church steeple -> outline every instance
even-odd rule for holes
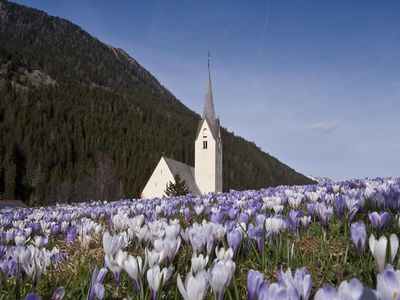
[[[208,75],[207,88],[204,105],[203,119],[206,119],[210,126],[213,131],[215,132],[217,125],[216,117],[213,99],[212,92],[211,78],[210,65],[210,51],[208,54]]]
[[[205,97],[203,117],[199,122],[195,143],[195,181],[201,193],[218,192],[222,192],[222,143],[221,139],[219,121],[216,117],[214,106],[211,83],[210,60],[210,54],[208,54],[208,75],[207,88]]]

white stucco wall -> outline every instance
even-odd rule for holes
[[[202,127],[195,141],[195,179],[201,193],[207,193],[217,191],[222,191],[222,177],[218,184],[218,190],[217,187],[217,160],[218,162],[218,175],[221,174],[222,176],[222,164],[219,163],[220,160],[222,163],[222,147],[220,153],[216,146],[216,142],[213,137],[210,131],[210,128],[207,121],[205,120],[202,125]],[[207,149],[203,149],[203,141],[207,141]],[[206,128],[207,136],[205,139],[203,136],[204,129]]]
[[[141,198],[152,199],[150,198],[160,197],[164,196],[166,187],[170,181],[175,182],[173,175],[170,170],[166,162],[163,157],[162,157],[156,167],[147,183],[142,191]]]
[[[223,190],[223,153],[222,148],[223,150],[222,143],[220,135],[220,131],[219,133],[216,150],[216,184],[215,191],[218,192],[222,192]]]

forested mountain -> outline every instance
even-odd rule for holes
[[[194,159],[194,142],[199,116],[181,103],[146,70],[123,50],[106,45],[69,21],[48,15],[41,11],[5,1],[0,1],[0,195],[6,199],[16,198],[32,204],[39,204],[97,198],[138,197],[155,166],[162,155],[193,165]],[[256,145],[223,129],[224,161],[223,185],[225,190],[255,188],[287,184],[306,184],[312,181],[259,149]]]

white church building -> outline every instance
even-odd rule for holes
[[[178,161],[162,156],[141,194],[141,197],[147,199],[164,196],[166,187],[169,182],[174,182],[174,176],[179,175],[185,182],[192,194],[204,194],[212,192],[222,192],[222,146],[219,120],[216,116],[215,111],[212,93],[210,67],[210,63],[208,60],[208,74],[207,89],[204,104],[204,110],[202,118],[199,122],[195,142],[195,166],[193,167]]]

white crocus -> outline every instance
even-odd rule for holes
[[[204,210],[204,206],[202,205],[198,206],[197,207],[196,205],[195,210],[196,215],[200,215],[203,211]]]
[[[127,272],[129,276],[136,284],[139,289],[140,289],[140,283],[142,279],[143,266],[142,259],[139,255],[137,258],[136,258],[130,255],[129,255],[123,263],[123,267],[126,272]]]
[[[161,271],[159,265],[154,265],[154,266],[150,268],[147,272],[147,279],[149,287],[152,293],[152,299],[155,299],[158,291],[160,287],[161,281],[165,282],[167,278],[168,270],[167,268],[163,268]]]
[[[212,268],[208,271],[209,277],[209,283],[215,296],[217,300],[222,300],[226,290],[232,278],[234,270],[232,270],[231,264],[227,264],[227,263],[223,261],[219,261],[214,264]],[[233,263],[234,266],[234,262]]]
[[[166,225],[165,232],[165,236],[169,238],[174,238],[174,239],[179,235],[180,231],[180,226],[178,222],[178,224],[174,224],[174,223],[167,226]]]
[[[159,214],[161,213],[163,209],[162,206],[158,205],[156,207],[156,213]]]
[[[106,254],[105,257],[105,262],[107,266],[113,274],[116,281],[118,282],[119,280],[120,273],[124,265],[124,261],[125,261],[127,257],[127,253],[125,251],[119,250],[118,251],[115,255]]]
[[[221,260],[226,261],[233,258],[234,252],[233,254],[233,249],[231,248],[226,249],[222,247],[223,248],[218,249],[218,246],[215,250],[217,260]]]
[[[279,204],[275,204],[277,205],[273,205],[273,207],[272,207],[275,213],[277,214],[281,212],[283,210],[284,206]]]
[[[110,236],[109,232],[105,232],[103,236],[103,248],[106,255],[110,255],[112,256],[116,254],[118,250],[122,249],[123,248],[128,245],[128,240],[125,231],[124,234],[120,234],[115,236]]]
[[[278,233],[285,228],[285,222],[282,218],[273,216],[275,217],[270,217],[266,218],[265,223],[265,227],[267,232],[274,233],[274,234]]]
[[[205,258],[202,253],[201,255],[195,256],[197,255],[193,255],[191,261],[191,272],[194,274],[198,273],[199,271],[204,270],[206,265],[207,265],[209,259],[208,254]]]
[[[208,274],[203,270],[194,276],[190,271],[187,275],[185,281],[185,285],[183,285],[182,281],[178,273],[177,280],[177,285],[182,296],[186,300],[203,300],[207,294],[208,286]]]
[[[155,265],[161,264],[160,263],[163,261],[164,257],[164,252],[162,251],[158,252],[157,250],[150,251],[147,247],[145,250],[145,265],[151,268]]]
[[[226,233],[226,229],[221,225],[220,224],[208,223],[209,224],[214,227],[211,228],[212,232],[212,235],[215,241],[221,241],[224,237]]]
[[[163,251],[169,263],[173,263],[172,262],[175,256],[178,251],[181,244],[181,238],[179,237],[177,238],[167,238],[163,240]]]
[[[383,271],[385,267],[386,259],[387,238],[385,236],[381,236],[377,241],[373,234],[372,233],[369,239],[369,247],[371,252],[374,257],[378,267],[379,272]],[[397,253],[398,248],[399,244],[398,238],[396,234],[392,234],[390,237],[390,245],[391,247],[390,252],[391,250],[390,256],[391,262],[393,261]]]
[[[147,225],[145,225],[139,229],[136,233],[137,239],[138,237],[138,242],[141,243],[145,242],[146,243],[150,240],[151,236],[151,233]]]
[[[47,244],[48,240],[49,239],[45,236],[39,236],[39,235],[34,237],[33,243],[37,248],[41,248],[45,246]]]
[[[14,239],[16,247],[17,246],[23,246],[25,244],[26,240],[27,239],[25,235],[23,234],[18,233],[15,237]]]

